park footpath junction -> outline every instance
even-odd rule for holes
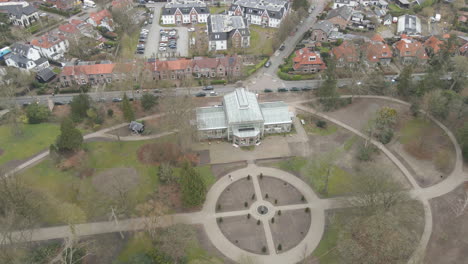
[[[238,88],[234,92],[227,94],[223,97],[223,103],[219,106],[201,107],[196,109],[197,127],[200,140],[209,139],[219,139],[226,138],[235,145],[242,146],[258,145],[265,134],[284,133],[291,131],[293,114],[289,109],[288,105],[282,101],[258,103],[257,96],[253,93],[248,91],[244,88]]]

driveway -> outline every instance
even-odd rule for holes
[[[159,25],[159,21],[161,13],[161,10],[165,3],[158,3],[147,6],[154,8],[154,12],[153,23],[149,25],[148,24],[150,32],[149,32],[144,55],[147,58],[152,58],[159,57],[157,58],[172,57],[188,57],[188,31],[186,27],[162,27]],[[160,29],[167,29],[165,30],[176,29],[178,36],[177,43],[177,49],[173,52],[160,52],[159,49]]]

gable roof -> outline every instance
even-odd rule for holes
[[[31,45],[47,49],[65,40],[65,37],[61,34],[51,34],[47,33],[35,39],[34,38],[31,42]]]
[[[65,23],[67,24],[60,25],[58,29],[60,31],[64,33],[66,33],[73,34],[78,32],[79,31],[76,26],[70,23]]]
[[[357,48],[357,46],[353,43],[348,41],[344,41],[341,45],[332,49],[332,54],[338,59],[342,59],[348,63],[357,62],[359,61],[359,54]]]
[[[295,52],[295,56],[293,59],[293,69],[296,70],[302,66],[305,65],[318,65],[322,68],[320,69],[325,69],[326,67],[325,63],[322,60],[319,53],[318,53],[311,51],[307,48],[303,48],[301,49],[300,49]],[[309,59],[312,57],[315,57],[314,60]]]
[[[398,50],[401,57],[416,57],[420,59],[428,59],[427,53],[426,52],[423,46],[420,42],[410,38],[403,38],[402,36],[402,39],[395,43],[394,47]]]
[[[380,42],[371,42],[366,45],[365,48],[367,60],[371,62],[378,62],[382,59],[391,59],[393,54],[391,49],[390,46],[384,43]]]
[[[376,33],[376,35],[375,33],[371,39],[372,41],[376,42],[380,42],[384,43],[385,42],[383,38],[380,34]]]
[[[320,30],[324,32],[328,35],[329,35],[334,28],[334,24],[327,20],[321,20],[313,25],[312,30]]]
[[[431,36],[424,42],[424,46],[429,47],[431,48],[434,53],[434,54],[439,52],[441,48],[441,44],[442,46],[444,42],[437,38],[438,37],[432,36]]]
[[[14,16],[18,19],[22,17],[23,15],[27,15],[28,16],[38,11],[37,10],[36,8],[30,4],[26,2],[12,2],[10,5],[8,2],[4,4],[6,5],[0,5],[0,11],[2,11],[6,12],[11,15]]]
[[[106,9],[104,9],[98,12],[94,12],[90,13],[90,19],[91,19],[96,22],[97,25],[100,25],[103,19],[107,18],[110,19],[112,17],[110,12]]]
[[[95,64],[75,65],[69,65],[64,67],[60,75],[63,76],[84,75],[110,74],[112,73],[115,66],[115,64],[113,63],[93,63]]]
[[[47,82],[54,78],[57,75],[49,68],[45,68],[36,73],[36,78],[37,78],[45,82]]]
[[[162,60],[156,60],[154,63],[154,71],[169,71],[180,70],[184,70],[190,65],[191,61],[191,60],[184,58],[181,59],[171,60],[160,61]]]
[[[327,16],[326,19],[330,19],[336,17],[340,17],[347,21],[350,19],[353,12],[353,9],[347,6],[341,6],[343,7],[338,7],[340,8],[330,10],[330,11]]]
[[[235,90],[235,91],[225,95],[223,99],[228,124],[238,123],[253,122],[259,122],[263,121],[263,116],[255,94],[251,92],[249,92],[244,88],[239,88]]]

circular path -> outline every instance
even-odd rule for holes
[[[282,170],[266,167],[260,167],[254,164],[249,164],[247,167],[230,173],[219,180],[213,185],[207,195],[207,198],[202,211],[208,218],[203,222],[207,235],[217,249],[232,260],[237,261],[246,256],[255,260],[255,263],[272,264],[293,264],[299,262],[304,255],[309,256],[320,241],[324,231],[325,219],[324,208],[320,200],[307,184],[295,176]],[[262,255],[249,252],[238,247],[227,239],[223,234],[217,222],[217,218],[224,217],[241,216],[251,214],[253,218],[262,221],[269,255]],[[295,246],[289,250],[278,252],[275,247],[269,220],[273,217],[278,210],[285,212],[289,210],[305,209],[310,208],[311,225],[304,238]],[[250,207],[244,210],[221,212],[216,212],[216,208],[218,199],[225,189],[236,181],[243,179],[248,175],[252,175],[252,181],[257,199]],[[264,195],[260,186],[258,177],[261,173],[266,176],[279,179],[293,186],[303,195],[307,202],[289,205],[276,206],[269,202],[263,199]]]

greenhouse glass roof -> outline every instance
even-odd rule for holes
[[[224,107],[220,106],[216,106],[212,107],[201,107],[196,109],[197,121],[197,126],[199,130],[218,129],[220,129],[227,128],[226,124],[226,120],[225,116]]]
[[[226,111],[227,119],[228,124],[242,123],[259,122],[263,122],[263,116],[255,94],[251,92],[246,91],[244,88],[240,88],[235,90],[235,91],[224,96],[224,106]]]

